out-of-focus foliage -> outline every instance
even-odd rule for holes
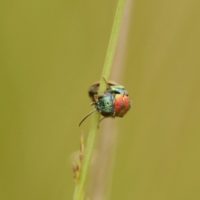
[[[94,81],[99,79],[112,23],[116,2],[112,1],[30,1],[20,0],[18,1],[4,1],[0,3],[0,19],[1,23],[0,40],[0,111],[1,115],[0,130],[0,199],[7,200],[66,200],[71,199],[74,185],[71,172],[70,156],[78,148],[80,135],[82,131],[77,125],[82,116],[90,110],[87,88]],[[114,169],[114,176],[111,199],[164,200],[200,199],[199,183],[200,179],[200,152],[199,139],[200,125],[199,121],[200,103],[199,85],[200,63],[199,55],[200,47],[200,15],[199,10],[200,2],[194,0],[144,1],[135,0],[128,42],[128,53],[126,57],[124,80],[122,84],[126,86],[133,100],[133,109],[122,119],[117,119],[120,131],[116,163]]]

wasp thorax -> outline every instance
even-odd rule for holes
[[[105,93],[104,95],[99,97],[98,100],[95,105],[97,110],[104,116],[107,117],[108,115],[108,117],[113,115],[114,111],[114,97],[113,95],[109,93]]]

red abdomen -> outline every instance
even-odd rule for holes
[[[130,103],[129,96],[120,94],[116,94],[115,97],[114,107],[115,111],[115,116],[122,117],[123,117],[130,108],[131,107]]]

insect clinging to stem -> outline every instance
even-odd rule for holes
[[[108,82],[104,79],[106,83],[107,86],[105,92],[101,95],[98,94],[98,91],[100,84],[99,82],[91,85],[88,91],[89,96],[92,101],[92,105],[94,105],[95,109],[90,112],[80,121],[79,126],[91,115],[96,112],[99,112],[103,117],[100,121],[105,118],[108,117],[114,117],[112,118],[118,117],[122,117],[127,113],[131,106],[130,100],[129,97],[128,92],[124,87],[124,86],[118,84],[110,81]]]

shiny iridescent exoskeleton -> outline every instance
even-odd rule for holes
[[[108,82],[107,85],[106,92],[105,90],[104,94],[99,96],[98,93],[99,83],[93,84],[89,89],[88,93],[96,108],[98,112],[102,114],[105,117],[123,117],[127,112],[130,108],[130,102],[127,90],[123,86],[112,82]]]
[[[90,86],[88,93],[92,101],[92,104],[95,106],[96,110],[90,113],[83,118],[79,125],[80,126],[83,121],[94,112],[97,111],[104,117],[123,117],[131,107],[130,102],[129,96],[127,91],[123,86],[113,82],[106,82],[107,86],[105,92],[101,95],[98,94],[99,85],[101,84],[97,83],[96,83]]]

